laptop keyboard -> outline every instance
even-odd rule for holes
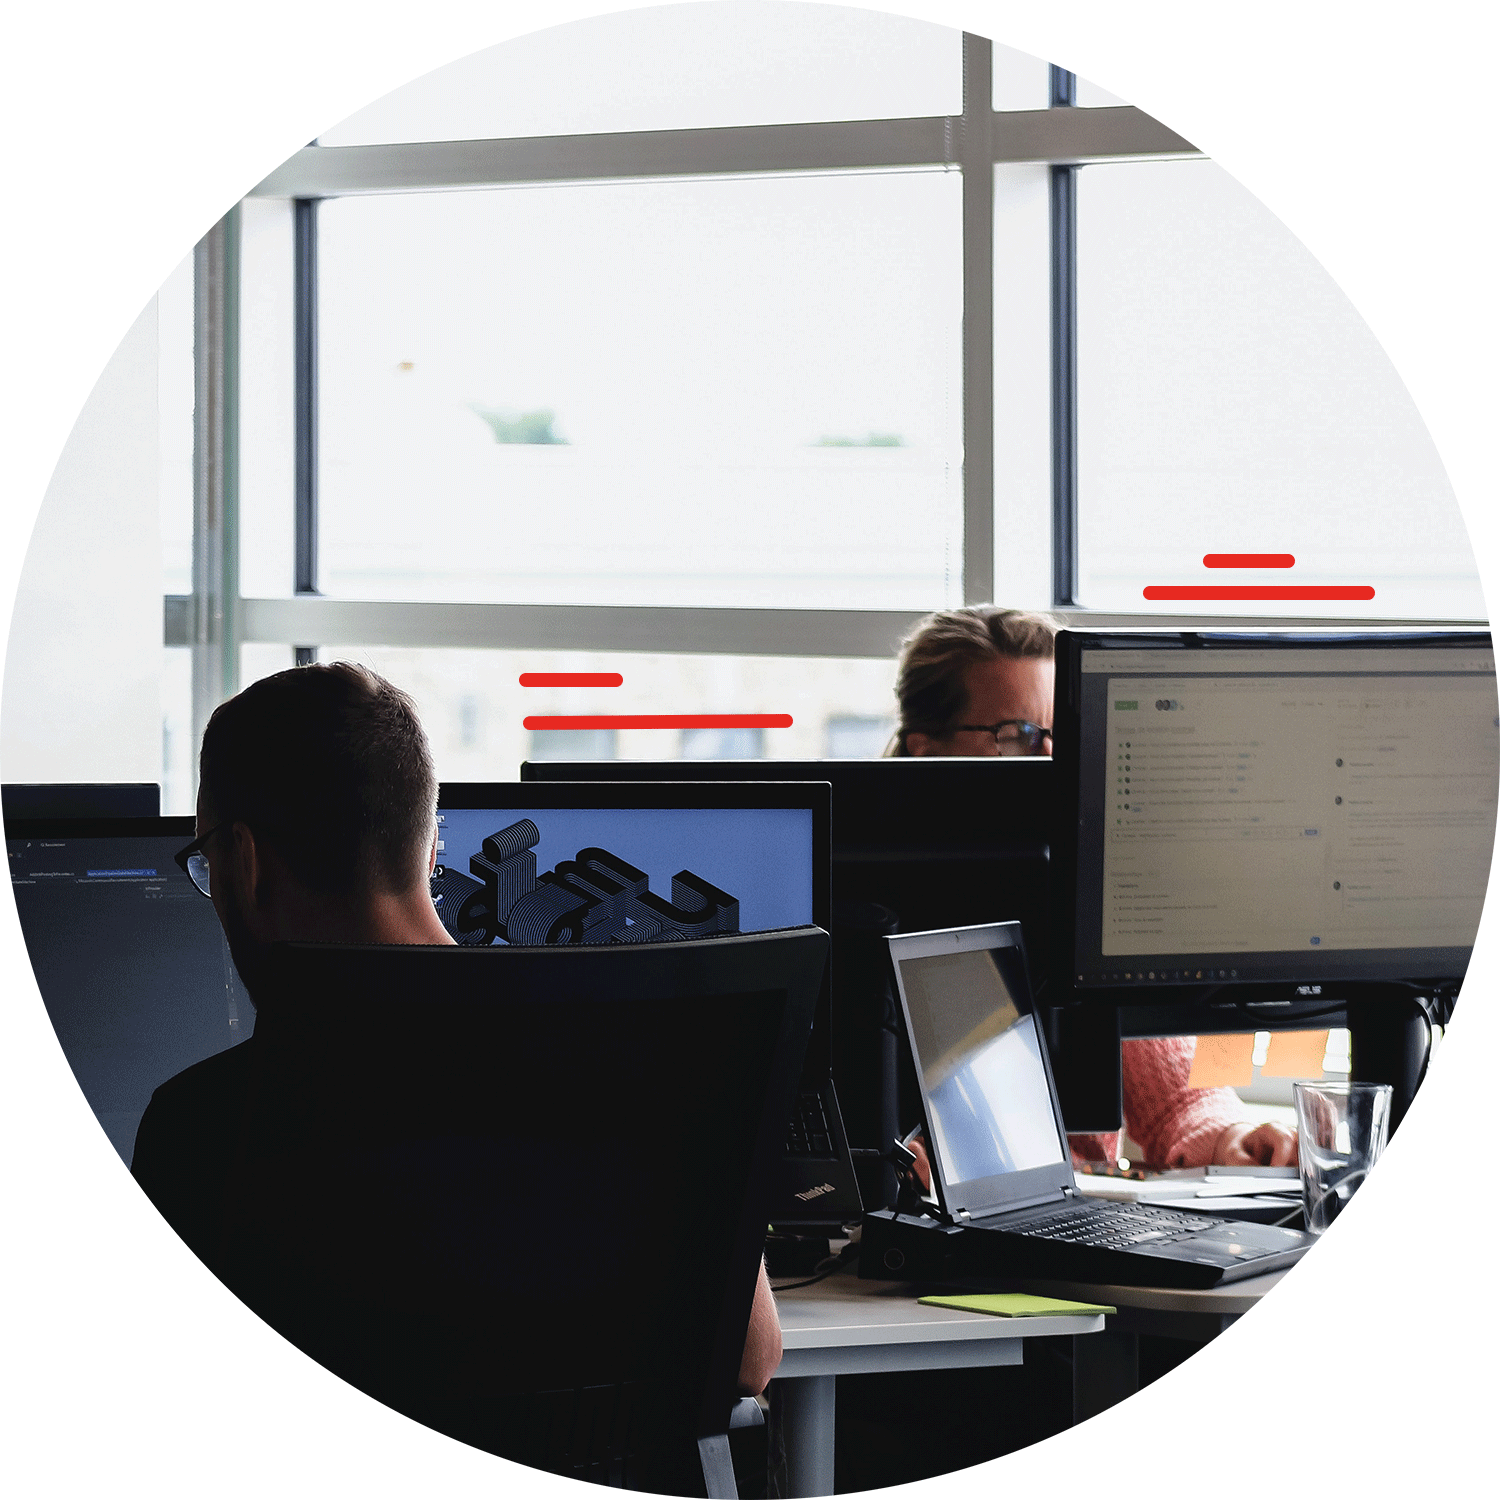
[[[1184,1239],[1204,1230],[1223,1226],[1221,1221],[1185,1212],[1141,1205],[1101,1206],[1075,1206],[1069,1205],[1015,1227],[1016,1232],[1027,1236],[1100,1248],[1126,1250],[1142,1245],[1151,1245]]]
[[[831,1157],[835,1154],[832,1134],[820,1095],[816,1092],[806,1092],[799,1096],[795,1113],[789,1127],[786,1145],[786,1155],[802,1157]]]

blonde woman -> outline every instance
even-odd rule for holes
[[[893,756],[1051,755],[1054,687],[1054,639],[1059,623],[1050,616],[985,605],[935,613],[920,621],[901,646],[897,676],[898,728],[885,754]],[[1127,1040],[1121,1045],[1125,1126],[1149,1166],[1163,1168],[1220,1165],[1283,1165],[1296,1162],[1296,1133],[1278,1124],[1248,1122],[1238,1096],[1229,1088],[1196,1089],[1187,1087],[1196,1041],[1194,1037]],[[1119,1133],[1070,1136],[1075,1158],[1111,1162],[1120,1155]]]

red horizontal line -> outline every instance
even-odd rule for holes
[[[1274,553],[1211,553],[1204,556],[1203,565],[1208,568],[1235,568],[1289,569],[1295,565],[1295,558],[1292,554]]]
[[[523,687],[618,687],[624,682],[621,674],[608,672],[524,672],[519,675],[519,684]]]
[[[792,716],[785,714],[691,714],[686,715],[619,714],[615,715],[561,716],[528,716],[523,721],[525,729],[538,731],[591,729],[706,728],[783,728],[792,726]]]
[[[1370,600],[1376,596],[1372,586],[1262,585],[1187,585],[1183,586],[1148,586],[1142,591],[1145,600],[1263,600]]]

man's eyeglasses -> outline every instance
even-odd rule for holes
[[[175,862],[192,881],[196,888],[206,897],[211,896],[209,862],[203,850],[208,840],[225,825],[216,825],[188,846],[174,855]]]
[[[955,731],[967,731],[992,735],[998,754],[1002,756],[1036,756],[1050,753],[1043,749],[1043,742],[1052,740],[1052,729],[1028,721],[1019,719],[1000,721],[991,725],[979,725],[963,724],[955,726]]]

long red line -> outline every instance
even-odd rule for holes
[[[519,677],[519,684],[523,687],[619,687],[624,683],[621,673],[605,672],[522,672]]]
[[[621,729],[676,728],[783,728],[792,726],[792,716],[785,714],[693,714],[683,715],[641,714],[618,714],[614,715],[573,715],[527,716],[522,723],[527,730]]]
[[[1375,589],[1369,586],[1261,585],[1170,585],[1166,586],[1147,586],[1142,592],[1146,600],[1329,600],[1369,600],[1375,598]]]
[[[1224,568],[1291,569],[1295,564],[1295,555],[1280,553],[1211,553],[1204,556],[1203,565],[1208,568]]]

